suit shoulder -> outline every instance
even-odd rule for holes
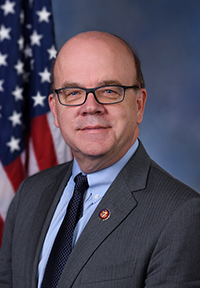
[[[71,167],[72,163],[72,161],[70,161],[68,162],[54,166],[41,171],[33,175],[28,177],[29,179],[36,178],[45,177],[47,175],[49,176],[58,174],[63,171],[66,170]]]
[[[155,188],[152,190],[156,191],[155,190],[162,194],[166,194],[170,196],[170,195],[174,198],[178,198],[180,202],[180,200],[192,198],[200,198],[200,194],[196,191],[176,178],[174,177],[152,160],[151,163],[149,173],[148,181],[148,185],[152,186]]]
[[[39,186],[42,188],[42,187],[52,183],[63,178],[69,170],[70,172],[72,168],[72,161],[71,161],[69,162],[68,162],[43,170],[33,175],[26,178],[22,183],[20,188],[22,187],[26,187],[26,190],[30,185]]]
[[[184,202],[193,198],[200,199],[200,194],[191,188],[174,177],[166,171],[150,158],[144,147],[141,142],[135,154],[130,161],[130,163],[126,166],[124,176],[131,190],[134,191],[141,192],[135,194],[136,199],[142,198],[146,199],[150,197],[152,201],[154,201],[159,204],[163,202],[164,207],[168,203],[172,203],[172,205],[179,205]]]

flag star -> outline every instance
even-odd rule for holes
[[[29,78],[30,74],[29,72],[25,72],[23,75],[23,81],[27,83],[29,82]]]
[[[20,13],[20,23],[23,24],[24,22],[24,17],[25,19],[24,15],[24,11],[22,10]]]
[[[32,35],[30,37],[32,47],[33,45],[37,45],[40,46],[41,45],[40,40],[43,36],[44,35],[39,35],[36,30],[34,30]]]
[[[25,49],[24,50],[25,58],[32,57],[33,56],[32,52],[32,48],[31,50],[30,46],[27,45]]]
[[[40,72],[39,74],[41,77],[41,81],[43,84],[46,80],[46,82],[50,82],[50,75],[51,75],[49,71],[48,72],[47,68],[45,68],[44,72]]]
[[[9,39],[7,40],[11,39],[11,38],[9,34],[12,29],[11,28],[7,28],[3,25],[1,25],[0,32],[0,42],[1,42],[5,39]]]
[[[33,58],[30,62],[31,70],[34,70],[34,64],[35,60]]]
[[[18,113],[15,111],[13,111],[13,115],[8,118],[12,123],[13,128],[14,127],[18,124],[21,125],[22,123],[20,119],[20,118],[22,115],[22,113]]]
[[[24,88],[19,88],[17,85],[15,89],[12,93],[13,96],[14,94],[15,100],[15,101],[22,100],[23,100],[23,95],[22,97],[23,89]]]
[[[5,65],[3,66],[7,66],[6,58],[9,56],[6,54],[1,54],[1,51],[0,53],[0,66]]]
[[[53,59],[51,58],[56,58],[57,52],[54,45],[53,44],[51,48],[47,50],[49,54],[49,60]]]
[[[4,79],[0,80],[0,91],[3,92],[4,91],[3,86],[4,80],[2,80]]]
[[[48,23],[49,21],[49,19],[48,19],[51,14],[51,13],[46,10],[46,7],[42,7],[44,8],[40,11],[38,11],[35,13],[39,16],[39,20],[37,21],[41,22],[44,21]]]
[[[1,5],[1,9],[5,10],[4,11],[4,16],[7,16],[9,13],[14,14],[15,14],[15,12],[14,7],[16,3],[15,2],[11,2],[8,0],[6,0],[4,5]]]
[[[24,71],[23,66],[24,68],[24,63],[20,60],[19,59],[17,63],[14,67],[17,71],[17,75],[23,74]]]
[[[20,146],[19,145],[20,139],[17,139],[13,136],[12,135],[10,141],[5,144],[10,147],[10,151],[12,154],[15,150],[19,151],[20,150]]]
[[[29,0],[29,4],[32,9],[33,4],[33,0]]]
[[[24,39],[22,35],[17,42],[19,46],[19,50],[23,50],[24,46]]]
[[[31,24],[27,24],[26,27],[27,29],[31,29],[32,27],[32,25]]]
[[[38,92],[36,96],[32,96],[32,97],[34,101],[34,107],[38,105],[45,106],[44,101],[46,97],[47,96],[41,96],[40,92]]]

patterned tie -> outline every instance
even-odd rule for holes
[[[87,177],[81,174],[76,175],[75,182],[76,182],[73,196],[70,201],[67,210],[66,214],[58,233],[55,240],[46,266],[42,283],[40,288],[56,288],[61,275],[67,260],[72,250],[72,245],[73,233],[76,225],[79,219],[82,214],[83,204],[83,195],[88,187]]]

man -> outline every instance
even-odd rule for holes
[[[53,73],[53,93],[48,97],[55,125],[59,127],[66,142],[71,147],[75,161],[46,170],[25,180],[12,203],[8,213],[0,258],[0,287],[29,288],[55,286],[44,286],[45,279],[49,280],[51,272],[46,276],[47,267],[50,262],[53,249],[59,249],[60,244],[53,245],[57,238],[62,227],[63,219],[70,209],[72,193],[77,174],[87,175],[88,186],[84,195],[83,211],[73,233],[72,250],[61,272],[57,283],[59,288],[80,287],[88,288],[117,287],[191,288],[200,287],[200,195],[168,174],[149,158],[142,144],[138,139],[139,125],[142,121],[146,98],[146,92],[138,58],[132,52],[126,43],[116,36],[101,32],[87,32],[75,36],[64,45],[57,58]]]

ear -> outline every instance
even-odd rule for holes
[[[141,89],[137,92],[137,124],[140,124],[142,122],[143,118],[144,111],[147,97],[147,93],[146,89],[143,88]]]
[[[54,118],[54,125],[57,127],[59,127],[57,115],[57,107],[56,98],[55,94],[51,93],[53,94],[50,94],[48,99],[50,108]]]

